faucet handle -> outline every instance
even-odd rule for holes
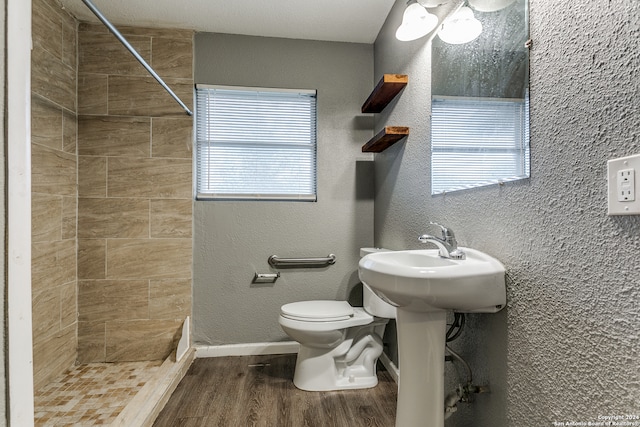
[[[450,229],[438,223],[437,223],[430,221],[430,224],[433,225],[440,227],[440,228],[442,232],[442,239],[445,240],[451,239],[456,237],[455,236],[453,230]]]

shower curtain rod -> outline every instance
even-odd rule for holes
[[[192,116],[192,112],[184,103],[169,87],[163,80],[151,67],[144,59],[126,39],[111,23],[90,0],[82,0],[83,2],[96,16],[130,52],[156,80],[174,99],[186,112],[187,115]]]

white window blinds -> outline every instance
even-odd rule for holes
[[[196,85],[196,174],[198,199],[244,199],[297,200],[316,201],[316,91],[302,90],[238,88],[231,87]]]
[[[511,181],[529,177],[529,154],[528,100],[510,99],[435,97],[432,100],[432,160],[431,164],[432,186],[432,194],[437,194],[501,182]]]

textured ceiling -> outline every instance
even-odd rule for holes
[[[192,29],[198,31],[289,38],[366,43],[373,43],[395,0],[272,0],[266,1],[240,0],[92,0],[93,4],[116,26],[120,25]],[[98,21],[81,0],[60,0],[64,7],[81,21]]]

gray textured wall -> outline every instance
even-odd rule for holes
[[[5,320],[6,272],[6,256],[5,252],[6,244],[6,233],[4,233],[2,239],[2,244],[0,248],[0,271],[2,275],[0,281],[1,294],[0,299],[0,340],[3,350],[7,348],[5,343],[7,330]],[[6,409],[7,405],[6,390],[7,380],[5,370],[5,364],[6,350],[0,354],[0,396],[4,396],[0,400],[0,426],[6,425]],[[0,124],[0,138],[6,148],[5,133],[5,122],[6,118],[5,101],[5,75],[6,51],[3,47],[3,60],[0,66],[1,83],[0,88],[0,105],[3,112],[3,120]],[[5,231],[7,210],[6,207],[5,172],[6,164],[5,149],[0,155],[0,203],[5,207],[3,210],[4,213],[0,219],[0,227]],[[5,46],[6,11],[6,0],[4,0],[0,9],[0,45]]]
[[[452,344],[471,364],[477,383],[489,383],[493,393],[479,396],[475,404],[465,406],[447,422],[447,426],[549,426],[555,421],[597,421],[599,415],[640,414],[640,273],[640,216],[609,218],[606,214],[606,161],[611,158],[640,153],[640,49],[640,3],[635,0],[560,2],[530,0],[533,47],[531,54],[531,180],[430,197],[429,152],[430,48],[426,40],[400,44],[392,37],[406,3],[398,0],[375,44],[375,77],[387,72],[409,73],[409,84],[396,104],[378,118],[377,128],[387,123],[411,126],[409,139],[376,156],[375,245],[397,249],[420,247],[415,238],[427,230],[429,221],[443,222],[455,230],[460,244],[482,250],[503,261],[508,271],[508,308],[495,315],[471,315],[464,338]],[[447,369],[448,382],[456,381],[454,369]]]
[[[318,199],[317,203],[299,202],[250,202],[204,201],[194,203],[194,339],[196,343],[210,345],[279,341],[287,339],[277,321],[281,304],[308,299],[350,299],[357,304],[359,291],[357,272],[359,248],[373,244],[373,163],[371,155],[362,155],[360,148],[372,135],[372,117],[359,117],[360,107],[373,86],[373,45],[308,41],[203,33],[195,36],[195,83],[265,87],[318,89]],[[336,253],[338,263],[328,268],[281,270],[281,278],[273,285],[251,284],[254,272],[274,272],[266,261],[271,254],[287,257],[323,256],[330,253]]]

